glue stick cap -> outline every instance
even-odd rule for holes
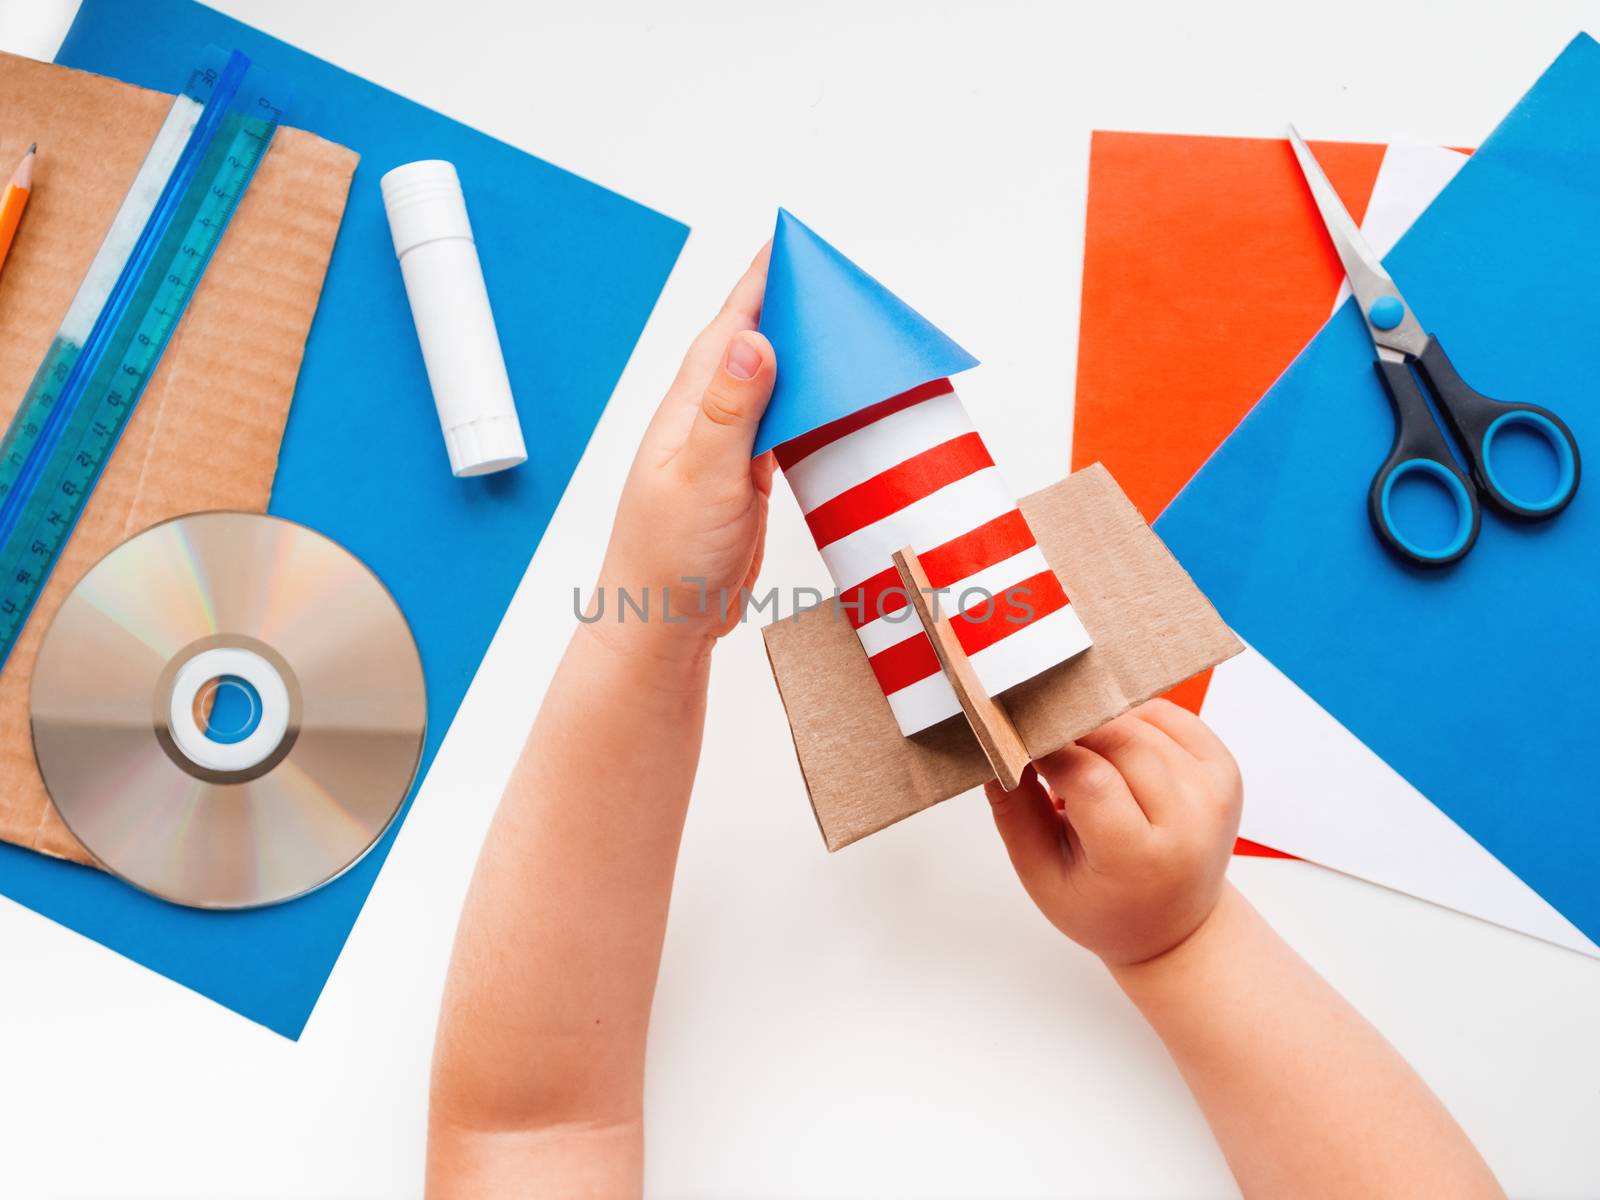
[[[381,189],[393,239],[452,471],[457,476],[481,475],[525,462],[527,454],[460,181],[452,163],[429,159],[394,168],[382,177]]]
[[[460,180],[453,164],[442,160],[423,160],[396,167],[381,177],[380,185],[397,257],[403,257],[407,251],[427,242],[443,238],[463,238],[471,242],[473,236]]]

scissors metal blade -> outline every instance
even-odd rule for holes
[[[1420,355],[1428,338],[1377,256],[1365,240],[1330,182],[1296,129],[1290,124],[1287,135],[1350,283],[1352,291],[1379,356],[1395,362]],[[1372,319],[1374,305],[1384,300],[1399,302],[1403,311],[1399,321],[1384,329]]]

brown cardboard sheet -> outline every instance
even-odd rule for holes
[[[266,509],[285,420],[358,155],[301,130],[280,129],[220,245],[0,677],[0,839],[64,858],[90,861],[51,807],[33,759],[28,720],[28,692],[39,639],[68,591],[94,562],[133,533],[169,517],[205,508]],[[0,53],[0,162],[7,173],[31,141],[40,144],[32,198],[0,281],[0,422],[9,422],[172,101],[171,97],[94,75]]]
[[[1239,652],[1243,647],[1102,466],[1096,463],[1021,501],[1021,509],[1094,640],[1090,650],[1004,693],[1004,705],[1035,759],[1085,735],[1134,706]],[[827,847],[833,851],[994,777],[965,719],[958,716],[910,738],[901,735],[851,625],[832,602],[765,627],[763,633],[810,799]]]

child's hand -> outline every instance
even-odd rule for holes
[[[992,781],[987,788],[997,826],[1019,877],[1033,902],[1058,929],[1114,966],[1145,962],[1180,944],[1206,920],[1216,906],[1239,820],[1242,790],[1238,769],[1224,745],[1196,716],[1167,701],[1155,699],[1077,742],[1039,760],[1014,793],[1005,793]]]
[[[595,629],[616,629],[619,589],[636,598],[648,588],[650,608],[647,623],[629,610],[625,622],[647,628],[654,646],[698,652],[737,623],[740,588],[752,587],[760,566],[773,468],[771,454],[751,460],[756,429],[770,397],[776,373],[773,349],[756,330],[765,288],[768,253],[762,250],[717,315],[691,346],[678,374],[644,435],[621,498],[601,578],[606,613]],[[671,623],[661,620],[663,588],[670,599]]]

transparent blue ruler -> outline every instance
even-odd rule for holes
[[[212,49],[175,100],[45,356],[0,443],[0,666],[5,662],[204,271],[276,129],[281,112],[244,55]]]

